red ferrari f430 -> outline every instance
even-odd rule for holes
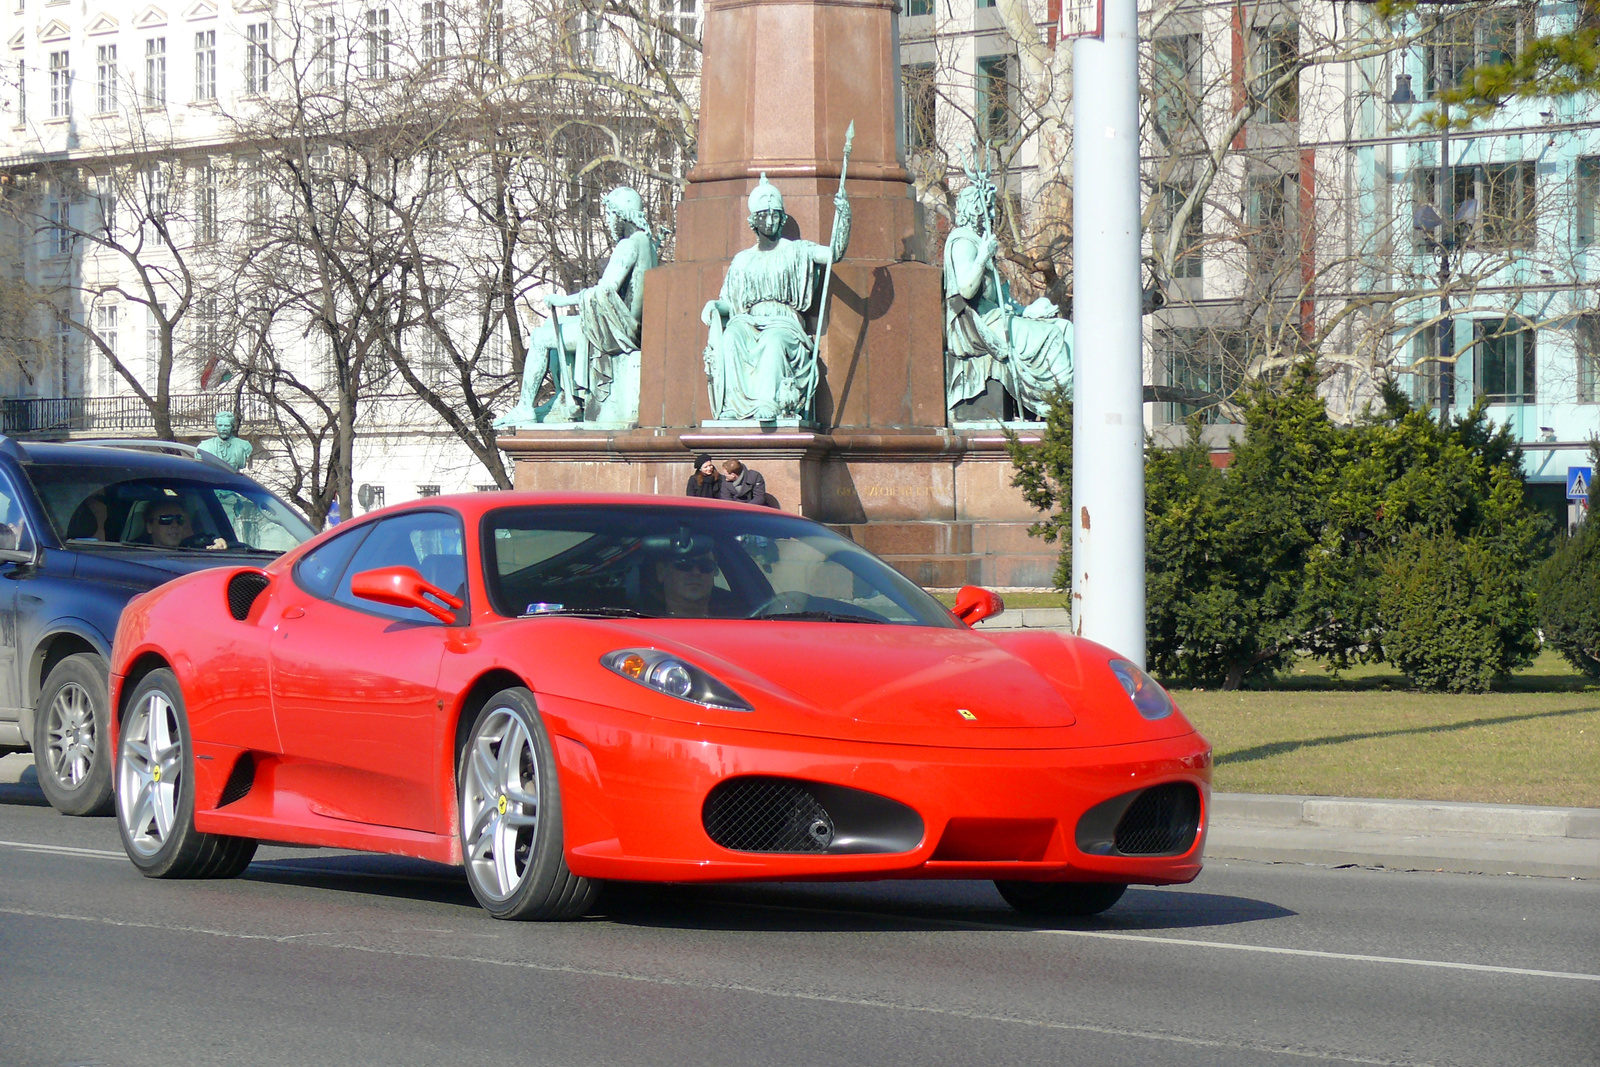
[[[912,878],[992,879],[1015,908],[1041,914],[1092,914],[1113,905],[1128,884],[1186,883],[1199,874],[1209,800],[1210,750],[1153,678],[1109,649],[1056,631],[975,631],[970,624],[1002,609],[994,593],[967,587],[952,612],[878,558],[823,525],[768,509],[718,502],[635,497],[498,493],[415,501],[345,522],[263,567],[218,568],[184,576],[130,602],[116,634],[111,676],[118,827],[132,863],[151,877],[231,877],[246,868],[260,840],[396,853],[464,866],[474,896],[495,917],[552,920],[584,914],[601,883]]]

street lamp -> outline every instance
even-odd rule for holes
[[[1474,199],[1463,203],[1459,216],[1453,205],[1454,184],[1449,161],[1449,126],[1447,112],[1440,127],[1439,154],[1435,185],[1435,200],[1437,207],[1422,205],[1413,208],[1413,228],[1422,230],[1433,238],[1438,255],[1438,273],[1440,292],[1440,318],[1437,326],[1439,369],[1438,402],[1441,422],[1446,421],[1454,396],[1454,341],[1448,289],[1451,272],[1451,254],[1455,247],[1455,223],[1470,219],[1477,207]],[[1404,123],[1417,101],[1412,89],[1410,74],[1401,74],[1396,77],[1395,90],[1388,101]]]

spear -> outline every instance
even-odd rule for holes
[[[829,262],[825,272],[814,340],[814,353],[820,355],[820,339],[824,331],[827,314],[829,289],[831,280],[833,260],[832,255],[833,236],[837,234],[839,220],[837,212],[833,221],[833,232],[830,236],[829,251]],[[848,126],[845,140],[838,191],[843,192],[854,138],[854,124],[853,119]]]

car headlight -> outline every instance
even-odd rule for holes
[[[705,671],[673,655],[654,649],[621,649],[600,657],[602,665],[625,678],[669,696],[721,710],[752,712],[754,707],[728,686]]]
[[[1157,720],[1167,717],[1176,709],[1169,695],[1149,674],[1130,661],[1115,658],[1107,664],[1116,676],[1141,716],[1148,720]]]

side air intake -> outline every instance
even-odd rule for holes
[[[251,608],[258,597],[270,585],[270,579],[261,571],[242,571],[234,575],[227,584],[227,596],[230,613],[235,620],[243,621],[247,619]]]
[[[914,809],[888,798],[842,786],[777,777],[753,776],[725,780],[712,789],[703,804],[702,820],[710,840],[732,851],[759,853],[818,854],[896,853],[913,850],[921,843],[925,825]]]
[[[1074,838],[1080,851],[1095,855],[1152,856],[1180,856],[1192,848],[1200,826],[1201,804],[1198,788],[1191,782],[1173,782],[1121,795],[1101,803],[1088,810],[1078,822]]]

